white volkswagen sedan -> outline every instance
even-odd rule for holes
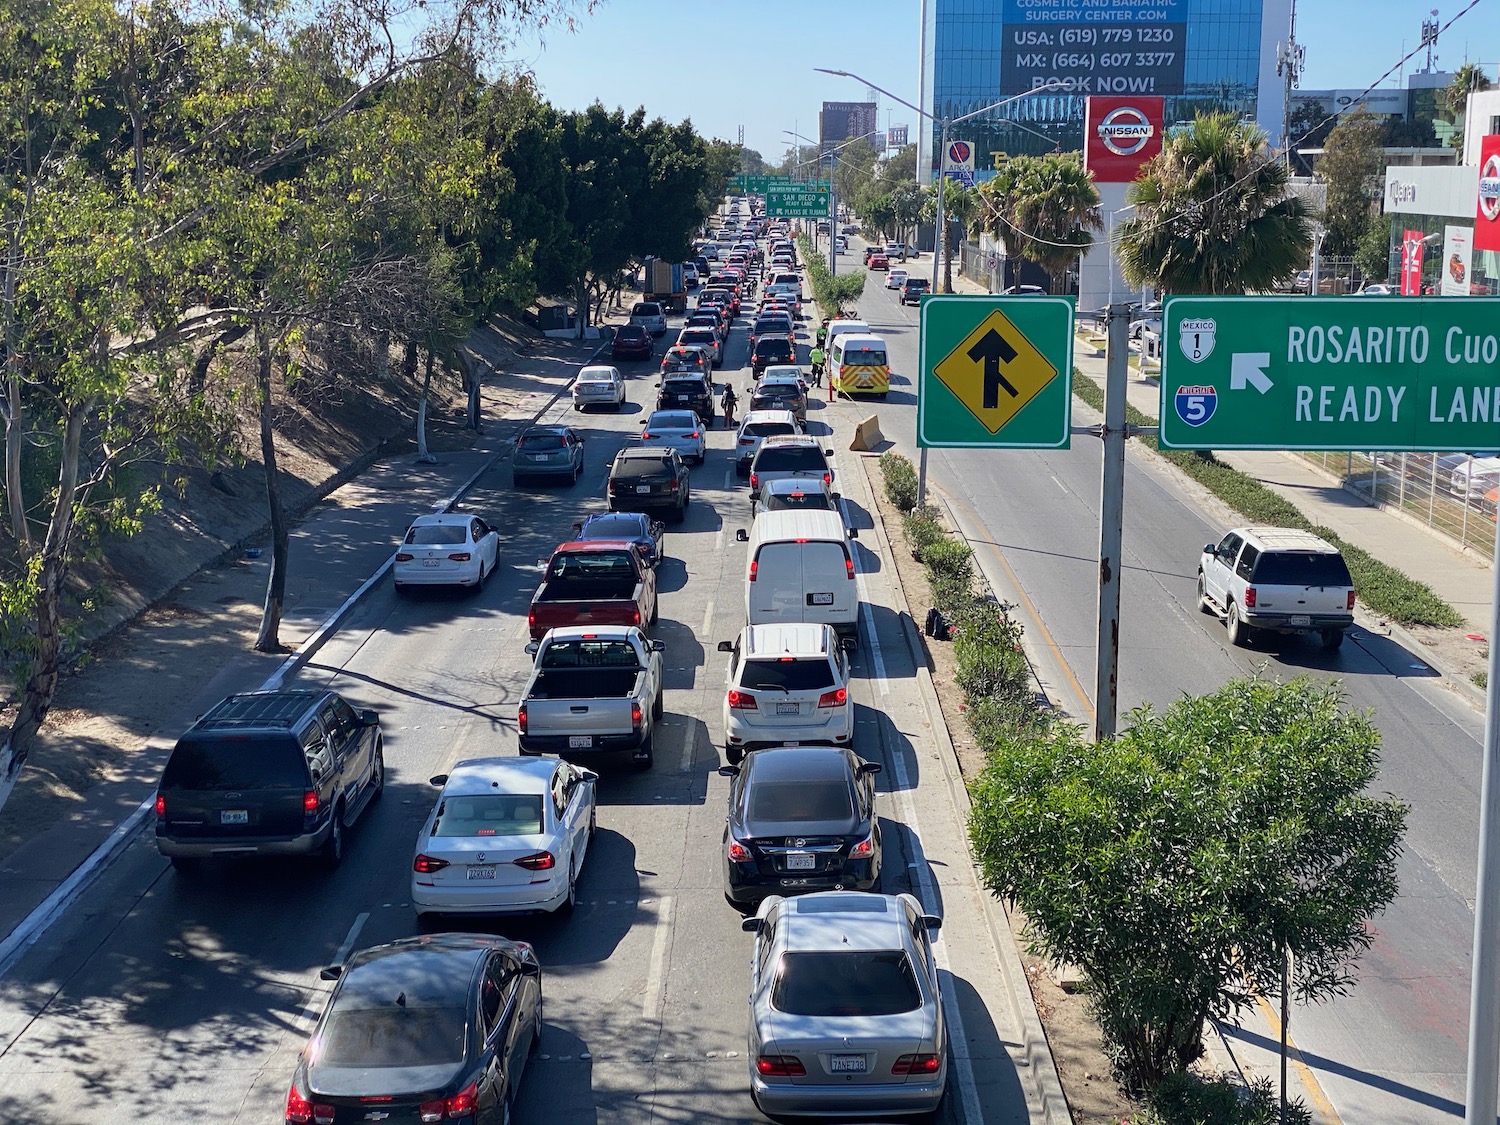
[[[582,411],[586,406],[603,405],[618,411],[627,400],[625,378],[618,368],[606,365],[583,366],[574,382],[572,392],[574,411]]]
[[[706,436],[703,423],[696,413],[690,410],[659,410],[651,413],[642,425],[641,441],[646,444],[663,446],[673,449],[685,460],[693,464],[702,464],[706,455]]]
[[[425,514],[416,518],[408,529],[394,557],[393,578],[398,594],[414,586],[451,585],[480,589],[497,566],[498,556],[498,532],[476,516],[460,513]]]
[[[486,915],[571,911],[576,901],[576,885],[595,827],[596,773],[553,758],[504,757],[465,760],[430,781],[442,789],[436,805],[419,834],[411,878],[412,902],[420,919],[443,914]]]

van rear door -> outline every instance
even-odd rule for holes
[[[858,606],[857,585],[852,576],[852,565],[845,542],[820,540],[799,542],[774,542],[763,544],[753,562],[753,576],[747,583],[747,615],[749,624],[808,623],[846,625],[854,621]]]
[[[848,545],[841,541],[825,541],[806,542],[802,546],[802,558],[804,593],[802,621],[811,623],[846,624],[854,620],[857,609],[857,584],[854,580]]]

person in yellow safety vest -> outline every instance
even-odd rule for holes
[[[810,353],[811,369],[814,387],[822,387],[825,358],[825,354],[821,346],[815,346]]]

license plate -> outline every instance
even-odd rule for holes
[[[816,866],[816,857],[809,853],[794,853],[786,855],[786,864],[787,870],[796,871],[814,870]]]
[[[649,494],[652,490],[652,486],[648,485],[637,485],[635,491],[636,489],[637,494]]]
[[[221,810],[220,816],[221,824],[228,825],[248,825],[248,810]]]
[[[1310,616],[1306,615],[1294,615],[1290,617],[1290,624],[1293,626],[1310,626]]]
[[[569,736],[569,747],[572,749],[584,749],[593,747],[593,736]]]
[[[867,1068],[867,1058],[863,1055],[831,1055],[830,1060],[830,1068],[831,1072],[860,1073],[865,1072]]]
[[[546,462],[551,460],[551,454],[534,454],[534,459],[539,462]]]
[[[797,703],[779,702],[776,706],[776,714],[781,715],[798,715],[800,712],[800,707]]]
[[[812,593],[808,595],[808,604],[817,606],[826,605],[832,605],[834,601],[834,595],[830,592],[828,593]]]
[[[440,565],[441,560],[435,559],[423,559],[423,567],[434,568]]]
[[[467,878],[472,881],[495,880],[495,867],[492,865],[484,865],[482,866],[470,866],[467,870]]]

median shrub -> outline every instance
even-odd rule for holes
[[[886,496],[901,513],[910,513],[917,504],[918,479],[916,469],[909,459],[895,452],[887,452],[879,457],[879,465],[883,475]]]
[[[926,549],[933,544],[943,539],[946,534],[939,521],[937,510],[928,504],[910,511],[903,519],[903,529],[913,557],[919,561],[923,560]]]

